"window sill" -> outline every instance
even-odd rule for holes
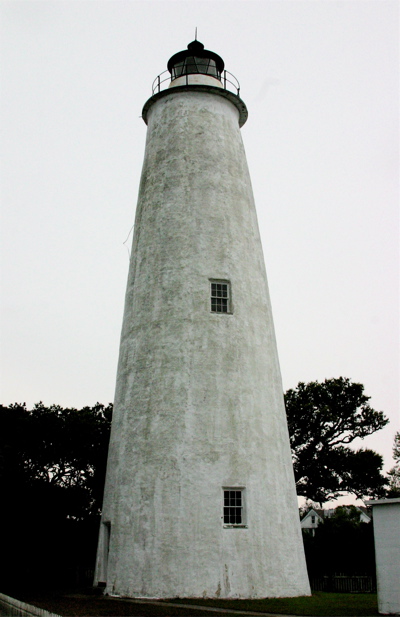
[[[223,527],[225,529],[236,529],[234,528],[243,529],[247,529],[248,527],[248,525],[244,524],[224,524]]]
[[[210,311],[210,314],[217,315],[233,315],[233,311],[221,312],[223,311]]]

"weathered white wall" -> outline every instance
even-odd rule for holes
[[[96,578],[102,580],[107,569],[107,592],[132,597],[252,597],[309,595],[279,367],[263,257],[247,164],[238,124],[239,112],[230,101],[212,92],[201,92],[189,87],[154,100],[147,113],[148,129],[125,306],[104,503],[103,520],[111,525],[108,561],[105,536],[100,539]],[[247,487],[247,528],[224,529],[222,517],[222,487]],[[231,280],[233,315],[210,313],[210,278]]]
[[[395,499],[388,499],[369,502],[373,507],[373,518],[376,562],[378,597],[378,609],[381,614],[400,614],[400,498]]]

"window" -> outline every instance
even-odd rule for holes
[[[217,69],[215,60],[206,57],[202,58],[194,56],[188,56],[183,60],[175,64],[172,69],[172,80],[180,76],[188,74],[194,74],[198,73],[211,75],[219,79],[221,74]]]
[[[231,313],[230,285],[229,281],[223,281],[211,280],[211,312],[222,313]]]
[[[224,497],[223,516],[224,525],[233,526],[244,526],[244,512],[243,493],[243,489],[231,488],[223,490]]]
[[[314,524],[315,524],[315,515],[312,515],[311,518],[311,523]]]

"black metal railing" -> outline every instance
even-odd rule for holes
[[[376,592],[376,578],[371,575],[354,575],[352,576],[340,574],[333,574],[335,575],[310,576],[310,584],[312,591],[334,592],[341,593],[372,593]]]
[[[214,78],[219,80],[223,88],[239,96],[240,96],[240,85],[235,76],[228,71],[224,70],[219,79],[210,74],[197,72],[189,73],[183,73],[173,79],[172,78],[168,70],[167,70],[155,77],[152,87],[152,93],[153,95],[169,87],[169,84],[177,79],[186,78],[186,83],[183,85],[190,85],[189,78],[192,75],[198,75],[202,74],[215,77]]]

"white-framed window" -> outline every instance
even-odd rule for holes
[[[223,487],[223,521],[224,527],[247,527],[245,517],[246,519],[246,513],[244,500],[245,496],[245,491],[243,487]]]
[[[226,280],[218,280],[210,279],[211,312],[228,314],[232,312],[231,309],[231,295],[230,282]]]

